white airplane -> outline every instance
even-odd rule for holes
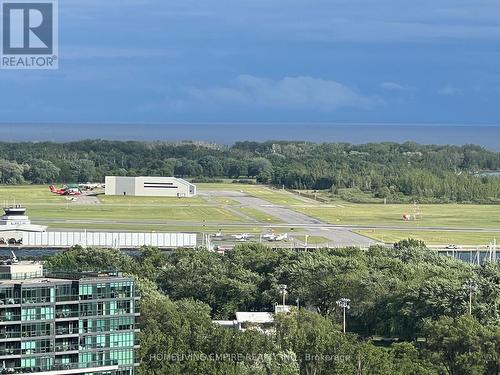
[[[213,240],[222,240],[224,237],[223,233],[221,232],[223,231],[219,231],[215,233],[210,236]]]
[[[268,239],[273,239],[277,236],[276,235],[273,230],[272,232],[262,235],[262,238],[265,239],[270,240]]]
[[[288,238],[288,234],[286,233],[280,235],[272,234],[266,237],[267,240],[270,241],[282,241],[287,239]]]
[[[230,236],[232,237],[239,241],[244,241],[248,240],[251,236],[247,233],[243,233],[241,234],[237,234]]]
[[[102,183],[94,183],[86,182],[88,183],[83,183],[79,184],[79,187],[85,190],[93,190],[97,188],[104,188],[104,184]]]
[[[277,242],[278,241],[286,240],[288,238],[288,234],[286,233],[283,234],[279,235],[276,238]]]

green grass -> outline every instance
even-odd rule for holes
[[[329,241],[329,239],[321,236],[308,236],[307,241],[308,244],[311,245],[326,245]],[[294,236],[293,238],[302,242],[303,244],[306,241],[305,236]]]
[[[66,225],[60,227],[97,229],[101,228],[124,229],[155,228],[163,222],[174,221],[185,222],[187,226],[199,228],[201,223],[212,224],[216,222],[225,223],[239,223],[247,228],[253,226],[249,220],[231,211],[235,210],[262,223],[276,224],[280,222],[279,218],[272,217],[252,207],[241,207],[233,198],[215,197],[209,202],[204,197],[186,198],[124,197],[99,195],[99,200],[103,203],[95,205],[81,205],[69,202],[63,197],[51,194],[47,186],[27,185],[25,186],[0,186],[0,201],[14,202],[24,204],[28,207],[28,213],[33,220],[42,219],[51,219]],[[414,228],[440,226],[447,227],[500,228],[500,205],[461,205],[457,204],[435,205],[420,205],[421,219],[415,222],[403,222],[402,214],[414,212],[411,204],[356,204],[340,201],[324,204],[301,198],[291,193],[258,185],[220,183],[218,184],[197,184],[200,191],[217,190],[242,191],[249,195],[261,198],[271,203],[288,206],[293,209],[333,224],[372,225],[391,225],[407,228],[407,231],[394,231],[397,239],[409,237]],[[471,234],[465,231],[462,237],[455,233],[452,238],[446,237],[440,243],[467,241],[470,237],[472,242],[489,242],[491,236],[487,233]],[[64,223],[64,220],[92,220],[94,219],[108,222],[91,224],[79,223]],[[145,221],[137,226],[112,222],[131,220]],[[439,241],[441,233],[432,239],[433,243]],[[414,233],[423,235],[419,230]]]
[[[0,185],[0,200],[3,205],[4,201],[9,204],[17,203],[20,204],[33,204],[62,203],[66,200],[64,198],[51,193],[48,186],[34,185],[13,186],[5,185]]]
[[[421,218],[416,221],[405,222],[401,219],[403,214],[412,214],[413,205],[379,204],[362,204],[342,203],[343,208],[338,205],[327,205],[303,207],[296,207],[295,209],[329,223],[334,224],[373,225],[392,225],[403,226],[408,228],[436,226],[453,227],[491,228],[500,226],[500,205],[480,205],[446,204],[420,205]]]
[[[386,230],[372,229],[374,230],[356,230],[355,232],[379,241],[389,243],[393,243],[403,239],[411,238],[424,241],[427,245],[446,245],[450,244],[465,245],[473,245],[488,244],[493,241],[494,238],[500,239],[500,232],[465,232],[443,231],[408,231]]]
[[[132,204],[137,205],[179,205],[202,204],[206,204],[206,201],[201,197],[184,198],[170,197],[145,197],[123,196],[113,196],[99,195],[98,198],[103,204],[124,205],[128,205]]]
[[[200,222],[246,222],[243,218],[225,209],[219,205],[207,204],[201,197],[180,199],[176,198],[99,196],[102,204],[82,205],[67,201],[65,197],[55,195],[51,193],[46,186],[0,186],[0,201],[5,201],[21,203],[28,207],[28,213],[31,219],[60,219],[75,220],[79,219],[116,220],[187,221]]]
[[[135,205],[125,206],[93,205],[76,205],[71,203],[67,205],[55,205],[35,206],[29,209],[30,218],[35,219],[60,219],[75,220],[79,219],[114,220],[176,221],[209,222],[246,222],[243,218],[222,208],[214,206],[185,206],[181,207],[173,206],[147,206]]]

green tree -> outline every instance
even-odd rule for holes
[[[33,160],[29,162],[29,166],[25,174],[25,178],[33,183],[38,184],[42,184],[57,181],[60,173],[60,168],[56,167],[52,162],[45,160]]]

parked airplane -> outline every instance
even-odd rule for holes
[[[232,237],[239,241],[244,241],[248,240],[251,236],[247,233],[243,233],[241,234],[237,234],[230,236]]]
[[[80,189],[77,187],[65,185],[64,184],[62,188],[57,188],[53,185],[49,185],[51,186],[49,188],[52,193],[59,195],[81,195]]]
[[[105,186],[104,184],[100,183],[92,183],[88,182],[86,183],[82,183],[78,185],[80,189],[88,191],[87,190],[93,191],[95,189],[99,188],[104,188]]]
[[[263,238],[264,238],[271,242],[274,241],[282,241],[287,239],[288,237],[287,233],[281,234],[282,235],[277,235],[273,233],[268,235],[263,236]]]
[[[222,231],[219,230],[218,232],[213,235],[214,238],[219,239],[223,238],[223,234]]]

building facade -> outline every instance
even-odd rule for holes
[[[171,197],[192,197],[196,195],[196,186],[183,179],[172,177],[134,177],[112,176],[105,176],[105,194],[108,195],[133,196],[148,196]]]
[[[22,238],[23,233],[38,233],[45,232],[47,228],[46,226],[32,224],[27,215],[26,214],[26,208],[20,205],[12,205],[12,206],[3,207],[4,213],[0,218],[0,245],[5,244],[19,244]]]
[[[1,373],[36,373],[40,375],[63,375],[76,374],[99,375],[133,375],[137,364],[136,351],[138,349],[136,320],[139,314],[137,307],[138,297],[135,293],[134,280],[117,273],[87,273],[53,274],[45,272],[41,264],[34,262],[18,262],[14,257],[10,264],[0,265],[0,355]]]

